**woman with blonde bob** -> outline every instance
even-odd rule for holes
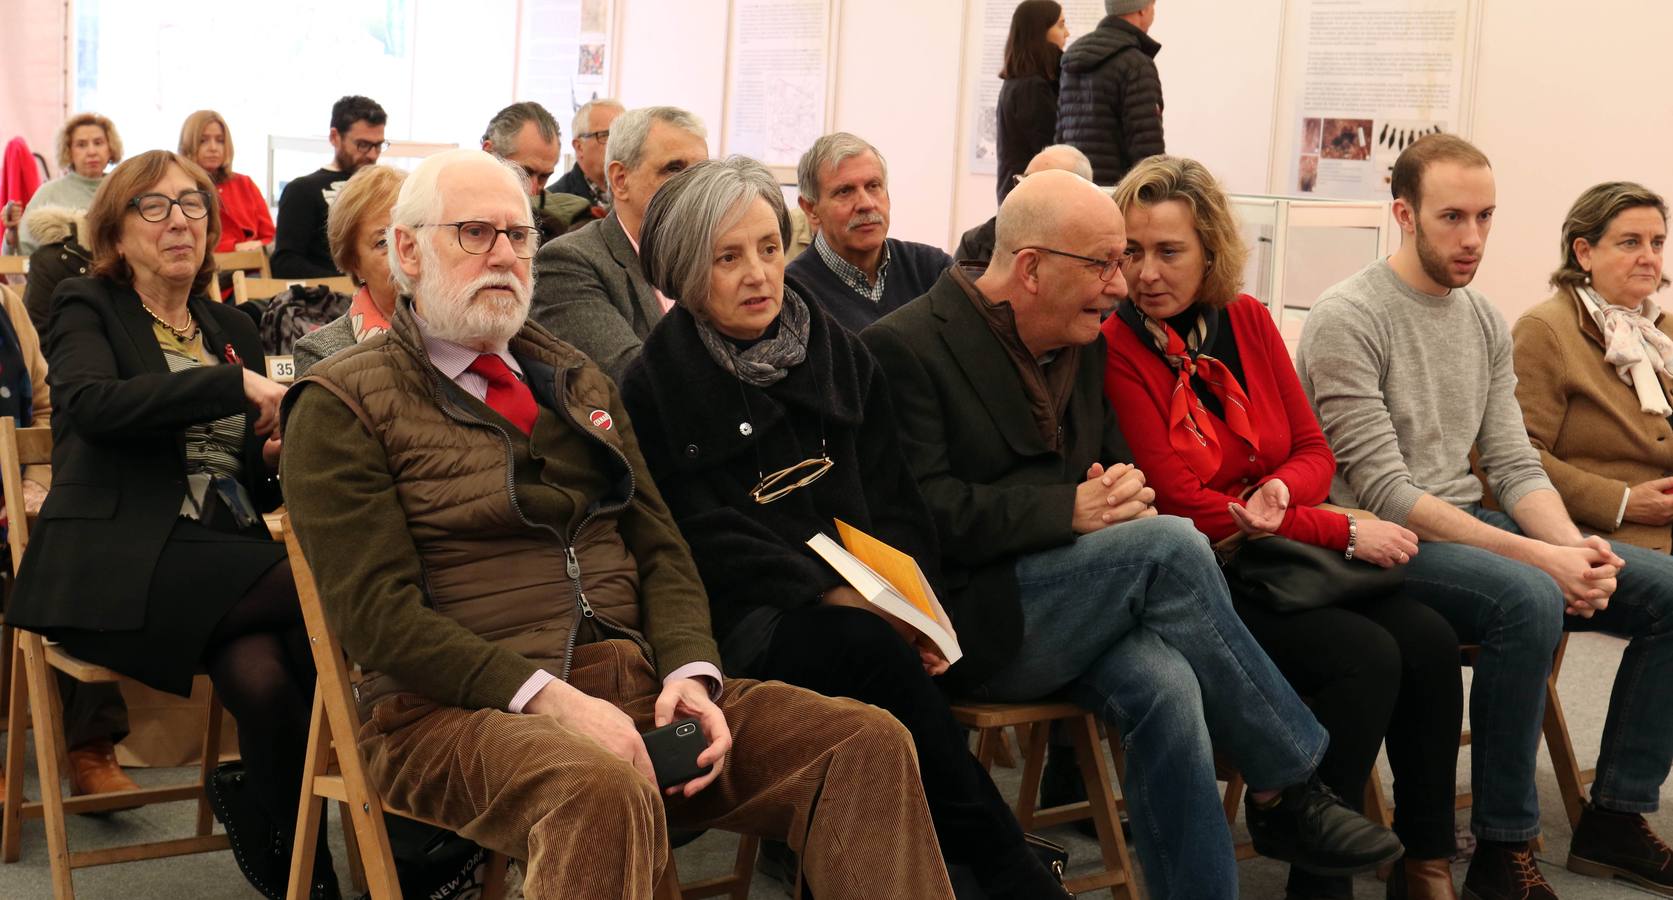
[[[109,118],[95,113],[85,112],[71,116],[61,127],[56,139],[56,159],[61,171],[60,176],[42,185],[31,198],[19,229],[18,254],[31,255],[39,244],[33,234],[37,227],[31,223],[31,215],[43,210],[78,213],[89,208],[108,167],[122,160],[122,142],[114,124]]]
[[[211,176],[220,199],[221,219],[221,236],[213,252],[224,252],[271,244],[274,239],[274,225],[267,203],[251,178],[232,170],[234,151],[230,130],[223,116],[214,110],[200,110],[189,115],[183,124],[179,138],[179,153],[195,162]]]
[[[1138,466],[1145,472],[1160,513],[1190,518],[1213,543],[1243,536],[1279,535],[1386,567],[1403,562],[1418,551],[1416,535],[1398,525],[1323,509],[1336,463],[1306,398],[1278,330],[1261,302],[1239,292],[1246,253],[1225,193],[1204,166],[1192,160],[1157,155],[1138,164],[1114,190],[1126,220],[1128,297],[1102,327],[1109,350],[1104,386]],[[1456,635],[1439,614],[1402,593],[1282,614],[1243,595],[1232,583],[1233,604],[1248,629],[1331,734],[1329,747],[1317,770],[1322,780],[1357,809],[1384,736],[1395,776],[1396,832],[1407,854],[1389,882],[1388,897],[1453,898],[1449,857],[1453,850],[1453,794],[1462,699]],[[1351,898],[1351,880],[1313,874],[1292,866],[1287,898]]]
[[[297,378],[305,374],[314,364],[338,352],[388,329],[399,291],[391,273],[388,242],[391,213],[407,173],[385,165],[371,165],[358,170],[342,188],[330,210],[327,223],[327,236],[334,264],[355,281],[358,287],[347,313],[295,342],[294,357]]]

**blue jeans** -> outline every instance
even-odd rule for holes
[[[1314,773],[1329,737],[1246,630],[1234,610],[1208,542],[1187,519],[1161,516],[1106,528],[1058,548],[1019,558],[1016,573],[1025,624],[1020,654],[976,692],[990,700],[1021,702],[1063,691],[1118,730],[1128,757],[1124,785],[1136,848],[1151,897],[1232,897],[1238,893],[1232,844],[1215,779],[1212,745],[1230,752],[1253,789],[1277,789],[1301,782]]]
[[[1612,692],[1592,796],[1594,803],[1623,813],[1656,811],[1661,787],[1673,762],[1673,557],[1615,541],[1610,545],[1627,563],[1607,608],[1588,619],[1565,615],[1561,591],[1554,580],[1535,567],[1462,544],[1425,542],[1408,566],[1407,588],[1449,620],[1463,642],[1482,645],[1471,692],[1473,831],[1484,839],[1511,842],[1528,840],[1539,834],[1539,809],[1534,777],[1545,701],[1545,688],[1555,648],[1563,631],[1598,631],[1630,638]],[[1476,505],[1465,509],[1477,518],[1503,530],[1521,533],[1511,517]]]

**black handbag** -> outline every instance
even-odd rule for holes
[[[1373,599],[1389,595],[1402,587],[1405,579],[1404,564],[1386,568],[1360,560],[1349,560],[1336,550],[1273,535],[1241,542],[1224,557],[1222,571],[1232,594],[1284,614]]]

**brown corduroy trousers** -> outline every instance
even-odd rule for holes
[[[728,680],[717,701],[732,731],[733,747],[720,777],[694,798],[664,797],[626,762],[550,717],[440,706],[415,694],[396,694],[376,704],[358,740],[372,777],[388,807],[435,821],[492,850],[525,861],[525,892],[530,899],[651,898],[668,858],[667,828],[716,828],[786,841],[800,854],[809,886],[820,900],[878,900],[882,898],[953,898],[925,800],[909,733],[885,711],[852,701],[830,698],[777,682]],[[648,661],[631,641],[605,641],[576,648],[570,684],[592,696],[608,700],[631,716],[641,731],[650,729],[660,685]]]

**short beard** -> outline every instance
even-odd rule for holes
[[[505,347],[527,321],[532,293],[532,283],[525,283],[509,272],[490,272],[467,282],[445,272],[434,248],[426,242],[419,242],[422,271],[436,274],[421,278],[413,287],[414,301],[424,318],[427,332],[432,336],[483,351]],[[511,300],[477,299],[478,292],[489,287],[502,287],[512,292]]]
[[[340,150],[336,154],[334,162],[339,171],[346,176],[351,176],[358,168],[354,162],[353,156]]]
[[[1422,270],[1434,283],[1452,289],[1466,287],[1473,279],[1475,273],[1465,276],[1455,275],[1448,266],[1448,261],[1439,254],[1427,239],[1420,223],[1417,223],[1415,233],[1417,254]]]

